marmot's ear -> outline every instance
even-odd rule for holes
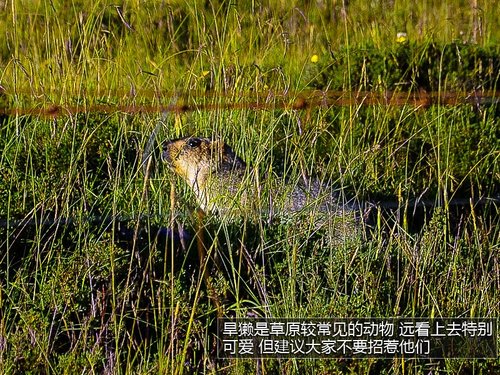
[[[219,139],[214,139],[210,144],[210,150],[212,155],[215,156],[220,156],[223,154],[224,148],[224,143],[223,141]]]

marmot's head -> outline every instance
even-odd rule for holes
[[[211,175],[216,176],[221,176],[226,173],[235,170],[245,170],[245,164],[234,152],[230,147],[220,140],[212,140],[208,138],[188,137],[166,141],[163,145],[162,160],[167,163],[174,172],[179,175],[197,192],[205,188],[207,180]]]

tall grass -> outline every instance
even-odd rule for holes
[[[13,115],[0,118],[0,373],[255,373],[258,367],[268,373],[377,373],[420,374],[436,371],[447,373],[492,373],[500,367],[499,360],[311,360],[219,361],[215,355],[215,320],[217,316],[332,317],[442,316],[491,317],[499,316],[499,202],[476,206],[477,198],[498,196],[499,169],[498,108],[496,103],[486,106],[387,107],[383,105],[265,110],[213,110],[168,116],[118,113],[67,114],[53,119]],[[487,1],[474,10],[470,5],[422,3],[418,5],[353,2],[343,8],[341,3],[282,2],[237,4],[222,1],[157,3],[125,2],[117,8],[113,2],[5,2],[0,24],[6,43],[0,46],[2,105],[8,108],[48,106],[54,104],[138,103],[169,104],[171,99],[162,93],[180,92],[178,100],[207,104],[239,101],[246,94],[266,92],[268,104],[278,100],[277,95],[317,86],[359,90],[386,86],[373,84],[366,53],[376,46],[384,58],[405,47],[424,61],[432,43],[472,43],[495,50],[498,39],[498,7]],[[331,183],[363,201],[397,203],[398,208],[373,207],[368,237],[354,236],[343,243],[328,243],[325,234],[306,221],[269,223],[266,219],[244,216],[234,223],[212,216],[198,218],[192,193],[163,166],[158,158],[163,140],[189,134],[220,137],[260,175],[284,174],[289,182],[309,175]],[[150,136],[161,121],[156,138],[154,161],[148,174],[141,163]],[[345,54],[347,70],[335,71],[335,60]],[[396,32],[406,31],[410,44],[397,44]],[[450,75],[439,75],[438,90],[445,90]],[[414,207],[415,198],[431,202],[438,207]],[[466,207],[453,207],[453,198],[470,200]],[[487,86],[495,88],[499,76],[492,72]],[[445,59],[430,66],[441,74]]]
[[[143,101],[142,92],[164,92],[197,90],[206,88],[262,91],[265,86],[274,90],[301,89],[304,83],[300,79],[304,64],[316,53],[323,62],[345,47],[358,48],[370,43],[382,51],[395,46],[397,32],[406,32],[409,40],[419,43],[436,42],[478,43],[483,46],[496,45],[499,39],[497,26],[498,8],[491,2],[479,2],[477,9],[465,4],[421,2],[416,6],[404,3],[365,3],[361,1],[350,2],[344,9],[341,4],[310,4],[301,2],[260,4],[235,4],[224,1],[205,2],[143,3],[128,1],[118,6],[108,1],[95,1],[89,7],[80,2],[11,1],[3,4],[0,27],[4,31],[5,41],[0,52],[3,69],[0,79],[14,104],[21,105],[79,102]],[[345,73],[346,83],[351,75]]]

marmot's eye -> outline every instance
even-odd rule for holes
[[[194,148],[200,145],[201,141],[200,139],[196,138],[192,138],[187,141],[187,145],[192,148]]]

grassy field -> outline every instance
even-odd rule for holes
[[[500,111],[496,92],[500,72],[499,1],[433,2],[302,1],[237,4],[229,1],[113,2],[13,1],[0,3],[0,135],[0,372],[41,374],[252,373],[489,374],[500,372],[500,359],[465,359],[217,360],[214,336],[217,316],[328,317],[496,317],[500,316],[500,169]],[[365,230],[341,243],[332,243],[305,220],[272,222],[246,215],[231,223],[212,215],[200,219],[192,193],[158,160],[163,140],[191,134],[221,138],[262,175],[271,170],[295,182],[302,174],[329,181],[360,201],[373,203]],[[341,91],[349,99],[362,92],[435,95],[434,103],[390,105],[348,100],[346,105],[312,105],[307,98],[313,92]],[[145,173],[142,157],[153,130],[157,129],[152,167]],[[464,104],[442,105],[448,92],[462,93]],[[180,111],[160,113],[174,102]]]

